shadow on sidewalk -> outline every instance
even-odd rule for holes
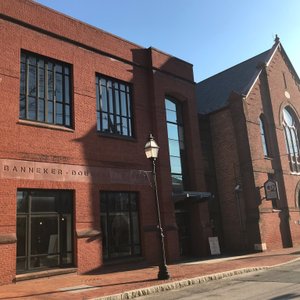
[[[149,263],[142,261],[144,262],[125,262],[122,264],[115,264],[105,265],[99,268],[97,268],[82,274],[80,275],[97,275],[113,273],[128,271],[141,270],[147,268],[155,267],[155,265],[150,265]]]
[[[282,300],[295,299],[299,299],[299,295],[297,294],[292,293],[292,294],[290,293],[288,294],[287,294],[279,296],[278,296],[270,299],[273,300]]]
[[[78,293],[81,289],[82,291],[83,292],[88,292],[89,290],[93,290],[96,288],[102,288],[116,286],[127,285],[139,283],[149,283],[158,280],[155,278],[153,279],[142,280],[134,281],[128,281],[115,283],[99,285],[88,286],[78,287],[74,287],[74,291],[75,289]],[[10,296],[0,297],[1,300],[12,299],[27,299],[25,298],[32,299],[32,297],[42,296],[58,294],[65,293],[72,291],[72,287],[70,287],[70,290],[61,290],[49,291],[41,293],[34,293],[26,295],[14,296]]]

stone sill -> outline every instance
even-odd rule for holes
[[[35,279],[47,277],[55,276],[73,273],[77,273],[77,268],[62,268],[58,269],[53,269],[40,271],[28,273],[20,274],[16,275],[16,282],[22,281]]]

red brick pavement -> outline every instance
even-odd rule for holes
[[[82,275],[71,274],[30,280],[19,282],[10,285],[0,286],[0,300],[7,299],[88,299],[121,293],[132,290],[141,289],[166,283],[176,281],[187,279],[240,269],[259,267],[269,267],[284,263],[290,262],[300,258],[300,248],[288,248],[280,250],[226,258],[219,258],[169,265],[168,268],[172,279],[165,281],[156,280],[158,267],[146,267],[141,265],[136,265],[137,269],[131,270],[130,266],[117,267],[106,267],[99,272],[94,274]]]

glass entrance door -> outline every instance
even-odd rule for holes
[[[61,267],[67,265],[72,265],[73,261],[72,222],[72,193],[68,191],[30,190],[19,190],[17,196],[17,272],[19,273],[54,267]]]
[[[57,215],[49,216],[42,215],[38,216],[31,216],[31,227],[30,250],[30,256],[29,269],[44,267],[54,267],[59,265],[59,216]]]

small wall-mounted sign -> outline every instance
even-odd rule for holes
[[[264,183],[265,195],[267,200],[274,200],[279,199],[278,186],[278,185],[277,181],[270,179]]]
[[[220,255],[221,253],[219,243],[218,237],[209,237],[208,240],[209,238],[209,243],[211,254],[212,255]]]

